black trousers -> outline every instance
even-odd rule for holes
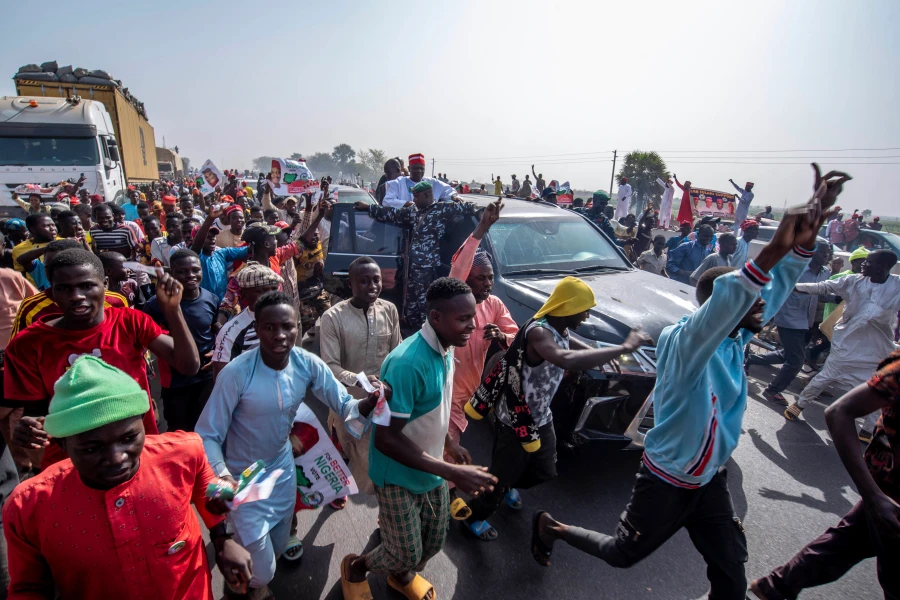
[[[710,600],[744,600],[747,586],[744,564],[748,558],[746,540],[740,520],[735,516],[726,478],[726,471],[723,466],[706,486],[695,489],[685,489],[668,484],[654,475],[643,464],[639,470],[630,501],[621,517],[614,537],[573,526],[569,527],[563,538],[569,544],[585,552],[598,557],[615,567],[629,568],[652,553],[680,529],[686,528],[694,545],[707,563],[707,577],[711,583]]]
[[[176,388],[162,388],[161,398],[163,403],[163,414],[167,424],[167,431],[179,430],[193,432],[200,415],[212,391],[214,382],[211,380]]]
[[[556,477],[556,436],[552,422],[539,428],[541,446],[537,451],[530,453],[525,451],[512,428],[496,420],[495,435],[491,465],[488,471],[499,479],[493,491],[471,499],[468,503],[473,512],[468,522],[484,520],[494,513],[503,501],[506,494],[512,488],[528,489]]]
[[[882,535],[866,512],[864,504],[860,500],[835,527],[831,527],[801,550],[785,564],[776,568],[766,577],[759,581],[760,589],[772,600],[796,599],[802,590],[836,581],[859,562],[874,556],[877,560],[877,575],[886,600],[899,600],[900,594],[900,539]]]

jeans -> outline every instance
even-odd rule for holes
[[[782,364],[782,367],[767,387],[766,391],[773,393],[782,393],[796,377],[803,366],[806,354],[806,344],[810,334],[809,329],[795,329],[778,326],[777,328],[782,347],[782,349],[761,354],[751,354],[747,360],[747,366]]]
[[[886,600],[900,600],[900,572],[897,568],[900,563],[900,539],[881,534],[867,513],[861,500],[851,509],[837,525],[828,529],[801,550],[785,564],[776,568],[767,576],[758,581],[761,591],[771,600],[794,600],[802,590],[836,581],[854,566],[865,559],[875,557],[877,562],[877,576]]]
[[[727,484],[727,470],[722,466],[708,484],[696,489],[685,489],[668,484],[654,475],[642,464],[639,470],[630,501],[621,517],[614,537],[573,526],[568,527],[562,539],[578,549],[602,559],[615,568],[629,568],[652,553],[683,527],[687,529],[694,546],[702,555],[707,565],[707,577],[711,584],[709,600],[744,600],[747,585],[744,565],[748,559],[746,539],[741,522],[735,514]]]

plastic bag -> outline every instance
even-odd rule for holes
[[[53,61],[49,61],[41,64],[40,67],[42,71],[50,73],[55,73],[58,69],[58,64],[55,60]]]
[[[18,73],[38,73],[42,72],[41,67],[36,64],[29,64],[23,66],[19,68]]]

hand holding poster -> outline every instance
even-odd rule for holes
[[[297,195],[305,193],[318,191],[319,183],[313,176],[304,161],[278,158],[271,161],[271,181],[270,186],[274,195],[279,196]]]
[[[728,220],[734,220],[735,205],[735,198],[734,194],[712,190],[705,189],[691,188],[691,199],[695,214],[702,216],[711,216]]]
[[[292,445],[299,441],[305,453],[295,458],[297,477],[297,493],[298,507],[316,508],[335,499],[357,493],[358,489],[350,471],[316,417],[304,403],[298,410],[291,433],[291,441]]]
[[[216,187],[224,187],[226,180],[222,173],[211,160],[207,160],[200,168],[200,173],[202,180],[201,191],[205,196],[214,192]]]

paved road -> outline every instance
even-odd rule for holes
[[[545,509],[566,522],[611,533],[628,499],[639,460],[637,452],[584,453],[576,461],[562,465],[559,479],[522,494],[526,509],[520,514],[503,508],[491,521],[501,536],[494,543],[477,542],[454,522],[443,552],[432,561],[424,572],[442,599],[467,600],[474,598],[634,598],[691,599],[703,597],[708,590],[704,563],[682,531],[650,557],[630,570],[618,570],[564,545],[557,546],[552,567],[544,570],[534,562],[529,553],[530,519],[533,509]],[[807,409],[800,423],[786,423],[779,410],[760,399],[761,384],[751,379],[751,395],[740,443],[727,470],[737,512],[746,526],[750,556],[747,572],[750,579],[785,561],[803,545],[839,519],[859,499],[836,454],[825,427],[822,404]],[[339,569],[341,557],[375,545],[377,509],[374,498],[356,496],[342,513],[328,508],[300,513],[300,529],[306,552],[299,564],[280,561],[272,588],[277,598],[341,599]],[[804,593],[803,599],[855,598],[860,600],[882,598],[875,576],[874,561],[868,561],[851,570],[840,582]],[[462,440],[477,461],[488,465],[491,439],[487,425],[474,423]],[[372,576],[371,585],[376,599],[402,598],[385,586],[384,577]],[[750,374],[768,381],[775,371],[760,367]]]

